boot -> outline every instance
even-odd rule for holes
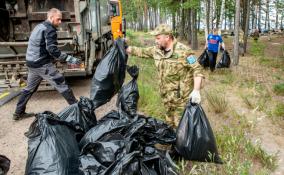
[[[78,101],[75,97],[72,90],[70,89],[67,90],[61,93],[62,95],[65,99],[69,105],[71,105],[78,102]]]
[[[35,114],[33,113],[28,113],[24,112],[19,114],[18,113],[14,113],[13,116],[13,120],[18,120],[30,117],[35,116]]]

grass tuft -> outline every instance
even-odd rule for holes
[[[281,117],[281,119],[284,119],[284,104],[282,103],[277,103],[273,110],[273,116],[278,118]]]
[[[226,111],[228,106],[228,103],[225,97],[225,94],[222,92],[221,92],[214,90],[213,90],[206,92],[205,90],[205,95],[207,99],[208,103],[212,110],[216,113],[222,113]]]
[[[284,83],[279,83],[281,84],[275,84],[273,87],[273,91],[278,95],[282,95],[283,97],[284,93]]]

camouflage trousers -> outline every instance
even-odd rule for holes
[[[179,96],[179,92],[178,94],[176,90],[169,90],[167,91],[162,91],[161,94],[162,100],[166,110],[166,122],[171,125],[175,127],[178,126],[179,121],[181,117],[187,103],[189,99],[189,89],[188,92],[183,94],[183,96]]]

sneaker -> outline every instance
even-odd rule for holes
[[[13,120],[17,120],[25,118],[31,117],[35,115],[34,113],[27,113],[25,112],[20,114],[14,113],[13,116]]]

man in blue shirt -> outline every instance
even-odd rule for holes
[[[221,36],[219,35],[218,34],[218,29],[214,28],[213,31],[213,35],[212,33],[208,35],[208,39],[207,37],[205,48],[207,48],[208,49],[209,61],[210,70],[213,72],[215,70],[216,60],[219,48],[219,43],[223,44],[222,45],[222,47],[225,51],[225,45],[223,41]]]

